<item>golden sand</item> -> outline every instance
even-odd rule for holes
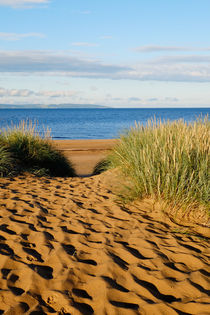
[[[74,314],[121,315],[140,314],[156,315],[163,314],[209,314],[210,292],[209,276],[210,270],[208,263],[210,254],[208,238],[198,237],[158,215],[154,215],[148,203],[141,202],[128,205],[120,205],[113,194],[114,172],[107,172],[97,176],[81,178],[37,178],[31,175],[23,175],[12,179],[0,178],[0,314]],[[74,157],[81,174],[91,172],[92,164],[87,163],[86,169],[83,158],[78,162],[79,150],[68,153]],[[107,147],[93,151],[89,155],[107,154]],[[78,142],[74,149],[84,149]]]
[[[96,164],[105,157],[118,141],[115,139],[104,139],[102,140],[55,140],[54,142],[58,149],[62,151],[73,163],[77,173],[80,176],[84,176],[91,175]]]

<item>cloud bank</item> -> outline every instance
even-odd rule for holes
[[[143,53],[148,52],[185,52],[206,51],[210,51],[210,47],[203,48],[193,47],[187,47],[179,46],[181,47],[175,46],[163,46],[153,45],[150,45],[146,46],[141,46],[134,48],[135,51]]]
[[[0,72],[7,72],[30,73],[43,73],[56,72],[57,74],[73,76],[96,77],[108,77],[116,74],[122,71],[130,70],[130,68],[122,66],[114,65],[105,65],[95,61],[86,60],[77,58],[67,54],[57,53],[53,53],[44,51],[0,51]]]
[[[95,43],[83,42],[75,42],[71,44],[72,46],[81,47],[95,47],[99,45]]]
[[[34,92],[30,90],[26,89],[10,89],[0,88],[0,97],[27,97],[35,94],[34,93]]]
[[[150,106],[167,104],[173,104],[177,105],[180,99],[173,97],[164,97],[160,98],[156,97],[151,98],[127,97],[117,97],[112,95],[108,93],[104,96],[93,98],[87,95],[83,91],[65,90],[45,90],[35,91],[28,89],[7,89],[0,86],[0,107],[5,104],[9,105],[15,105],[18,109],[18,106],[30,106],[28,107],[38,106],[47,107],[53,104],[56,105],[67,106],[64,104],[76,104],[80,105],[85,104],[99,105],[97,104],[114,106],[118,105],[123,106],[128,106],[128,104],[135,107],[140,105],[145,106]]]
[[[0,0],[0,6],[8,6],[13,8],[24,7],[29,7],[39,4],[46,4],[50,2],[50,0]]]
[[[37,92],[27,89],[7,89],[0,87],[0,97],[21,97],[25,98],[30,96],[43,97],[53,98],[62,97],[70,97],[77,94],[77,92],[75,91],[68,91],[54,90],[56,91],[45,90]]]
[[[35,37],[40,38],[44,38],[45,36],[44,34],[38,33],[23,33],[25,34],[10,33],[0,32],[0,40],[12,41],[16,41],[26,38]]]
[[[147,81],[159,81],[210,82],[210,56],[196,55],[184,56],[169,56],[128,65],[104,64],[98,61],[88,60],[76,57],[66,53],[43,51],[0,51],[0,72],[9,73],[28,74],[56,75],[74,77],[97,78],[101,78],[117,80],[123,79]]]

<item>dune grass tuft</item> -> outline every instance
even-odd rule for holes
[[[163,200],[173,208],[181,209],[194,209],[200,207],[209,213],[210,190],[209,179],[209,173],[210,165],[209,161],[210,147],[210,123],[207,116],[203,119],[199,119],[194,122],[188,124],[182,120],[171,122],[162,122],[155,119],[148,121],[146,126],[137,124],[123,135],[122,135],[118,145],[114,149],[112,153],[108,158],[109,162],[112,167],[117,167],[126,180],[128,191],[128,198],[132,200],[136,198],[152,197],[156,199]]]
[[[7,147],[9,152],[13,159],[13,165],[19,172],[26,171],[33,173],[40,176],[46,175],[55,176],[75,176],[75,172],[71,163],[67,160],[63,154],[54,148],[51,140],[50,133],[48,130],[42,134],[37,131],[37,124],[30,121],[23,121],[17,126],[12,127],[4,130],[0,133],[0,147]]]
[[[13,162],[14,162],[9,151],[8,150],[5,146],[1,146],[0,144],[0,177],[12,175],[13,171]]]
[[[111,163],[108,159],[104,158],[106,159],[103,159],[96,164],[93,171],[92,175],[98,175],[107,170],[111,167]]]

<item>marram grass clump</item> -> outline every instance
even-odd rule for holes
[[[61,152],[54,148],[52,143],[49,130],[42,134],[37,131],[37,124],[29,121],[22,121],[19,125],[0,131],[0,147],[4,152],[4,148],[7,148],[6,151],[8,155],[8,161],[11,160],[12,168],[16,173],[26,171],[41,176],[45,175],[54,176],[75,176],[75,172],[72,165]],[[8,174],[5,171],[1,174]]]
[[[127,197],[131,200],[149,197],[164,201],[174,209],[184,209],[184,210],[201,208],[209,213],[210,190],[209,179],[209,173],[210,165],[209,161],[210,147],[210,123],[207,116],[194,122],[188,124],[182,120],[171,122],[163,122],[155,120],[150,120],[145,127],[139,124],[137,124],[123,135],[122,135],[118,145],[114,149],[112,154],[108,157],[109,161],[113,167],[117,167],[126,180],[128,191]]]
[[[98,175],[109,169],[111,166],[111,161],[110,163],[109,159],[105,159],[107,158],[103,159],[96,164],[95,166],[92,174],[93,176]]]
[[[14,162],[9,151],[8,150],[5,146],[1,146],[0,144],[0,177],[12,175],[13,173],[13,162]]]

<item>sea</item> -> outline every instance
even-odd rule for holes
[[[135,122],[145,125],[149,119],[153,118],[172,121],[182,119],[188,123],[210,114],[210,108],[134,108],[100,108],[96,109],[80,108],[73,108],[69,109],[0,109],[0,129],[18,125],[21,121],[26,120],[36,122],[40,132],[42,132],[48,128],[51,132],[52,139],[107,139],[118,138],[123,133],[135,125]]]

